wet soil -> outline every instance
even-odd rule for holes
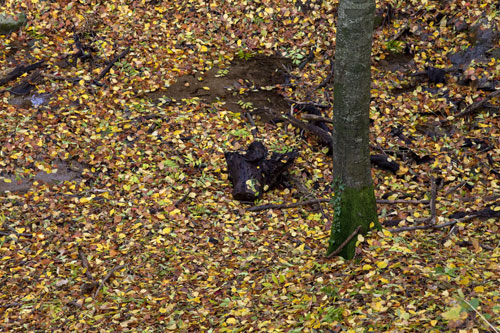
[[[35,181],[39,183],[43,183],[52,185],[62,183],[66,181],[77,181],[82,179],[82,173],[85,168],[85,166],[75,161],[68,161],[56,160],[52,165],[53,169],[51,173],[48,173],[44,171],[33,172],[35,175],[29,178],[18,177],[12,174],[0,174],[0,193],[8,192],[19,192],[23,193],[29,191]]]
[[[288,109],[289,105],[279,91],[281,85],[285,84],[289,78],[287,71],[293,67],[290,59],[274,56],[259,56],[248,59],[236,59],[226,68],[215,67],[203,74],[189,75],[181,77],[167,89],[150,93],[146,96],[154,100],[165,99],[173,101],[179,101],[183,99],[191,99],[197,97],[209,103],[220,101],[225,102],[225,107],[234,112],[242,112],[246,110],[271,109],[278,111]]]

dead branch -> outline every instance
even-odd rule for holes
[[[24,65],[20,65],[18,66],[13,70],[4,78],[0,79],[0,86],[4,85],[9,82],[16,79],[24,74],[34,70],[44,65],[44,61],[40,61],[33,64],[25,66]]]
[[[430,207],[431,215],[429,220],[431,224],[435,225],[436,223],[436,204],[437,188],[436,179],[433,177],[431,177],[431,194]]]
[[[177,201],[175,202],[174,206],[177,207],[186,200],[191,192],[191,189],[189,189],[185,195]]]
[[[391,229],[387,230],[393,233],[397,233],[405,231],[421,230],[430,229],[438,229],[443,228],[448,226],[452,226],[460,222],[464,222],[470,220],[475,217],[477,216],[475,215],[471,215],[466,217],[458,219],[441,224],[438,225],[434,224],[421,225],[409,227],[404,227],[393,229]]]
[[[400,199],[397,199],[393,200],[377,200],[377,203],[380,204],[397,204],[401,203],[412,204],[429,204],[430,201],[428,200],[410,200]]]
[[[99,83],[100,80],[107,74],[117,61],[118,61],[124,57],[129,53],[130,49],[130,47],[126,47],[128,48],[126,49],[119,54],[115,56],[101,72],[94,80],[93,82],[95,83]]]
[[[500,95],[500,89],[498,89],[486,96],[481,100],[472,104],[467,107],[462,111],[455,115],[454,114],[454,118],[458,118],[466,116],[473,113],[482,108],[487,106],[488,103],[491,99],[496,97]],[[450,121],[448,119],[445,119],[441,120],[441,124],[446,123]]]
[[[315,121],[329,123],[333,123],[333,120],[327,117],[320,116],[312,114],[303,114],[302,117],[302,119],[310,121]]]
[[[260,211],[270,209],[282,209],[295,208],[301,206],[310,205],[314,204],[328,202],[332,199],[324,198],[319,198],[317,199],[303,201],[295,203],[287,204],[268,204],[259,206],[255,206],[247,208],[247,211]],[[378,205],[379,204],[397,204],[401,203],[412,204],[428,204],[430,200],[406,200],[402,199],[392,200],[383,200],[381,199],[376,201]],[[427,218],[418,221],[426,221],[429,219]]]
[[[314,89],[317,90],[327,86],[330,81],[332,80],[334,73],[334,63],[333,59],[330,58],[330,70],[328,76]]]
[[[120,266],[115,266],[102,280],[94,295],[94,297],[97,297],[98,294],[104,285],[110,278],[115,272],[125,267],[125,265],[118,265]]]
[[[354,232],[350,235],[349,236],[337,249],[325,257],[328,259],[329,259],[337,255],[352,239],[355,236],[360,232],[361,228],[361,226],[358,226]]]
[[[78,253],[82,262],[82,265],[84,269],[86,269],[85,273],[88,279],[92,281],[94,281],[94,279],[90,271],[90,266],[85,254],[81,248],[79,246],[78,248]]]
[[[270,209],[282,209],[293,208],[301,206],[310,205],[320,203],[328,202],[332,199],[312,199],[314,200],[310,200],[289,204],[270,204],[258,206],[254,206],[247,209],[247,211],[258,211]]]
[[[408,31],[409,31],[409,25],[407,22],[393,37],[390,41],[393,42],[399,39],[402,35]]]

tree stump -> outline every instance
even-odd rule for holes
[[[255,141],[249,145],[245,154],[237,152],[226,152],[225,156],[228,168],[229,178],[233,185],[233,198],[240,201],[252,202],[261,197],[264,192],[273,188],[281,182],[283,172],[289,168],[298,155],[296,151],[285,153],[274,153],[274,151],[268,159],[268,152],[265,146],[260,141]]]

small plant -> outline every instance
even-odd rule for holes
[[[290,49],[286,51],[285,51],[284,55],[292,60],[292,63],[295,65],[299,65],[304,58],[305,57],[304,53],[300,50],[296,49]]]
[[[244,60],[248,60],[252,58],[253,56],[254,55],[250,52],[243,50],[245,49],[241,49],[237,52],[237,55],[240,59]]]
[[[386,48],[389,52],[398,54],[403,52],[404,48],[404,43],[400,41],[394,40],[384,43]]]
[[[232,130],[230,133],[230,135],[243,138],[249,137],[251,134],[248,130],[244,129],[240,129],[238,130]]]
[[[236,103],[243,109],[246,110],[253,110],[253,104],[250,102],[246,102],[242,100],[240,100]]]
[[[229,70],[227,69],[220,69],[216,72],[218,73],[214,76],[217,77],[222,77],[226,76],[229,72]]]
[[[339,308],[332,306],[327,308],[326,307],[323,317],[321,321],[324,322],[328,323],[339,322],[343,319],[343,308]]]

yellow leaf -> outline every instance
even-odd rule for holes
[[[274,11],[273,8],[269,7],[265,9],[265,12],[270,15],[272,15]]]
[[[233,317],[229,317],[226,321],[227,323],[233,325],[231,324],[236,324],[237,322],[235,318]]]
[[[367,271],[372,269],[374,267],[370,266],[372,265],[366,264],[362,267],[362,269]]]
[[[172,229],[170,227],[166,227],[161,230],[161,234],[168,234],[170,233]]]
[[[461,306],[459,305],[458,305],[454,307],[450,309],[450,310],[443,313],[442,312],[442,317],[447,320],[454,321],[456,321],[460,319]]]
[[[403,175],[407,173],[409,169],[409,168],[404,167],[400,167],[396,174],[399,175]]]
[[[386,229],[383,229],[383,234],[387,237],[392,237],[392,233]]]
[[[165,215],[162,213],[158,213],[157,212],[156,217],[162,220],[166,219]]]
[[[79,201],[81,203],[85,203],[89,202],[94,198],[90,197],[82,197],[84,198],[80,198]]]
[[[181,213],[182,212],[178,209],[175,209],[170,212],[169,213],[170,216],[174,216]]]
[[[200,52],[207,52],[208,50],[208,48],[204,45],[203,44],[200,48]]]
[[[444,244],[445,247],[450,247],[453,243],[451,240],[447,240]]]
[[[469,277],[464,277],[462,278],[458,281],[459,286],[460,285],[466,286],[469,285],[470,281]]]
[[[478,293],[483,293],[484,291],[484,287],[482,286],[476,286],[474,289],[475,292]]]
[[[303,243],[297,247],[296,250],[301,251],[299,252],[303,252],[305,247],[305,243]]]
[[[381,262],[377,262],[378,269],[379,268],[381,268],[382,269],[387,267],[388,266],[388,262],[386,261],[379,261]]]
[[[363,236],[360,234],[359,233],[357,239],[359,243],[360,241],[360,243],[364,241],[365,240]]]

